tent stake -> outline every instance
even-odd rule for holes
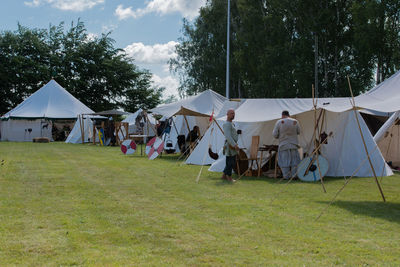
[[[353,110],[355,115],[361,138],[363,142],[364,148],[367,155],[370,166],[372,171],[374,175],[375,181],[381,194],[382,198],[384,202],[386,201],[381,187],[376,175],[375,170],[372,164],[370,157],[365,141],[361,128],[358,117],[358,112],[357,114],[356,108],[354,96],[352,90],[350,80],[348,75],[347,77],[349,86],[350,94],[351,92]]]

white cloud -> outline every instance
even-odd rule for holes
[[[35,7],[39,5],[40,3],[40,1],[38,0],[32,0],[34,1],[30,2],[25,1],[24,4],[28,6]]]
[[[86,40],[89,41],[94,41],[98,36],[98,34],[92,33],[89,32],[87,35]]]
[[[138,43],[133,43],[129,45],[124,49],[128,55],[135,59],[136,63],[153,64],[167,64],[167,61],[172,58],[176,58],[177,55],[175,51],[175,47],[178,43],[174,41],[169,42],[164,44],[146,45],[140,42]]]
[[[152,80],[154,84],[155,85],[159,87],[165,87],[164,96],[166,98],[171,95],[178,97],[178,92],[179,82],[177,79],[170,75],[162,77],[159,76],[153,73]]]
[[[119,5],[115,11],[115,14],[121,21],[130,17],[134,18],[138,18],[150,13],[156,13],[160,15],[164,15],[174,13],[180,13],[184,17],[192,19],[198,15],[199,9],[202,6],[206,4],[206,0],[152,0],[147,2],[145,7],[134,10],[130,7],[124,8],[123,5]]]
[[[87,9],[90,9],[99,4],[103,4],[105,0],[32,0],[31,2],[25,1],[24,4],[28,6],[35,7],[36,7],[42,4],[49,4],[53,7],[61,10],[72,11],[83,11]]]

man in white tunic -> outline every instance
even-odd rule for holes
[[[237,143],[238,137],[237,131],[234,126],[232,122],[235,116],[235,112],[232,108],[227,111],[227,121],[223,124],[223,128],[225,139],[224,150],[224,154],[226,157],[226,165],[223,171],[222,179],[234,182],[232,178],[232,170],[235,164],[236,160],[236,156],[238,152],[239,148]]]
[[[283,177],[285,179],[289,179],[296,174],[296,168],[300,161],[300,158],[298,150],[299,147],[298,142],[298,136],[300,133],[300,128],[299,124],[297,120],[290,117],[289,112],[285,110],[282,113],[282,119],[277,121],[273,130],[273,136],[279,140],[278,159],[278,164],[282,171]]]

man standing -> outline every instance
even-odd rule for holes
[[[278,164],[282,171],[283,177],[285,179],[289,179],[296,174],[296,168],[300,161],[300,158],[298,150],[299,147],[298,142],[298,137],[297,137],[300,133],[300,128],[299,124],[297,120],[290,117],[289,112],[285,110],[282,113],[282,118],[276,122],[275,126],[272,133],[275,138],[279,139],[278,160]]]
[[[236,130],[232,122],[235,116],[235,112],[232,108],[227,111],[227,121],[223,124],[223,128],[225,139],[224,150],[224,154],[226,157],[226,165],[221,178],[229,181],[234,182],[232,178],[232,171],[234,164],[235,166],[237,152],[239,149],[237,142],[238,140],[238,135]]]

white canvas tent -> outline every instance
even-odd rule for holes
[[[87,113],[92,113],[94,112],[78,100],[63,88],[55,81],[51,80],[25,100],[15,108],[4,115],[1,119],[1,141],[31,141],[36,137],[47,137],[51,139],[52,131],[52,120],[76,120],[78,114]]]
[[[391,161],[393,167],[400,167],[400,111],[397,111],[390,117],[374,136],[374,140],[378,145],[384,157],[387,162]]]
[[[82,130],[80,124],[78,119],[74,126],[67,138],[65,142],[66,143],[81,144],[82,142]],[[89,143],[93,141],[93,120],[87,117],[83,119],[84,142],[85,143]],[[98,136],[96,133],[96,141],[98,141]]]
[[[211,90],[207,90],[197,95],[189,97],[187,98],[173,103],[161,105],[151,110],[152,113],[161,115],[167,118],[174,117],[170,133],[164,135],[165,145],[165,149],[173,149],[178,152],[179,150],[177,143],[177,139],[178,135],[183,135],[187,136],[190,130],[192,130],[195,125],[199,126],[200,132],[200,136],[204,135],[209,125],[209,117],[213,114],[218,114],[223,105],[226,100],[226,98],[219,94]],[[171,143],[173,147],[166,147]]]
[[[374,111],[374,115],[378,110],[378,115],[388,116],[389,118],[381,127],[374,137],[375,142],[377,143],[384,157],[387,162],[391,161],[394,167],[400,167],[400,127],[399,123],[400,119],[400,71],[395,73],[395,74],[364,94],[356,97],[357,105],[362,106],[367,106]]]
[[[367,160],[354,112],[347,98],[337,98],[335,99],[319,99],[318,106],[318,115],[321,110],[325,110],[324,124],[322,128],[326,133],[333,133],[332,137],[328,139],[328,144],[322,146],[321,153],[328,161],[330,165],[327,176],[350,176],[359,168],[355,175],[364,177],[373,176],[372,172]],[[237,127],[242,130],[242,134],[239,139],[239,146],[249,149],[251,144],[251,136],[260,135],[260,145],[264,144],[269,145],[279,143],[272,136],[272,131],[276,121],[281,117],[282,110],[288,110],[295,118],[299,120],[301,127],[301,134],[299,137],[300,146],[303,148],[303,152],[310,152],[313,148],[313,143],[312,138],[314,126],[314,115],[312,99],[247,99],[236,111],[236,116],[234,121]],[[363,134],[376,172],[385,176],[393,174],[383,159],[382,155],[361,116],[357,113]],[[224,158],[222,157],[210,167],[210,171],[222,171]],[[219,119],[225,120],[225,117]]]
[[[212,123],[203,136],[196,147],[187,159],[185,163],[187,164],[202,165],[207,165],[211,164],[215,161],[208,155],[208,150],[210,146],[213,152],[219,153],[223,146],[225,138],[220,129],[218,128],[222,126],[223,121],[219,121],[215,122],[213,119]],[[220,110],[218,114],[216,114],[215,118],[219,118],[225,115],[230,108],[235,110],[246,100],[238,100],[232,101],[228,100],[225,101],[223,106]]]
[[[218,113],[221,108],[226,100],[226,98],[219,94],[211,90],[207,90],[197,95],[192,96],[173,103],[161,105],[149,111],[156,114],[162,115],[168,118],[178,115],[195,116],[200,116],[209,117],[214,111],[214,114]]]
[[[154,117],[150,114],[149,113],[145,119],[144,116],[143,111],[144,110],[140,109],[135,112],[135,113],[131,114],[125,118],[122,122],[126,122],[129,123],[129,134],[138,134],[142,134],[150,136],[156,136],[155,129],[157,123]],[[143,132],[139,133],[138,127],[137,127],[136,123],[143,123]],[[136,122],[139,115],[141,116],[140,121]],[[148,122],[147,120],[148,117]]]

